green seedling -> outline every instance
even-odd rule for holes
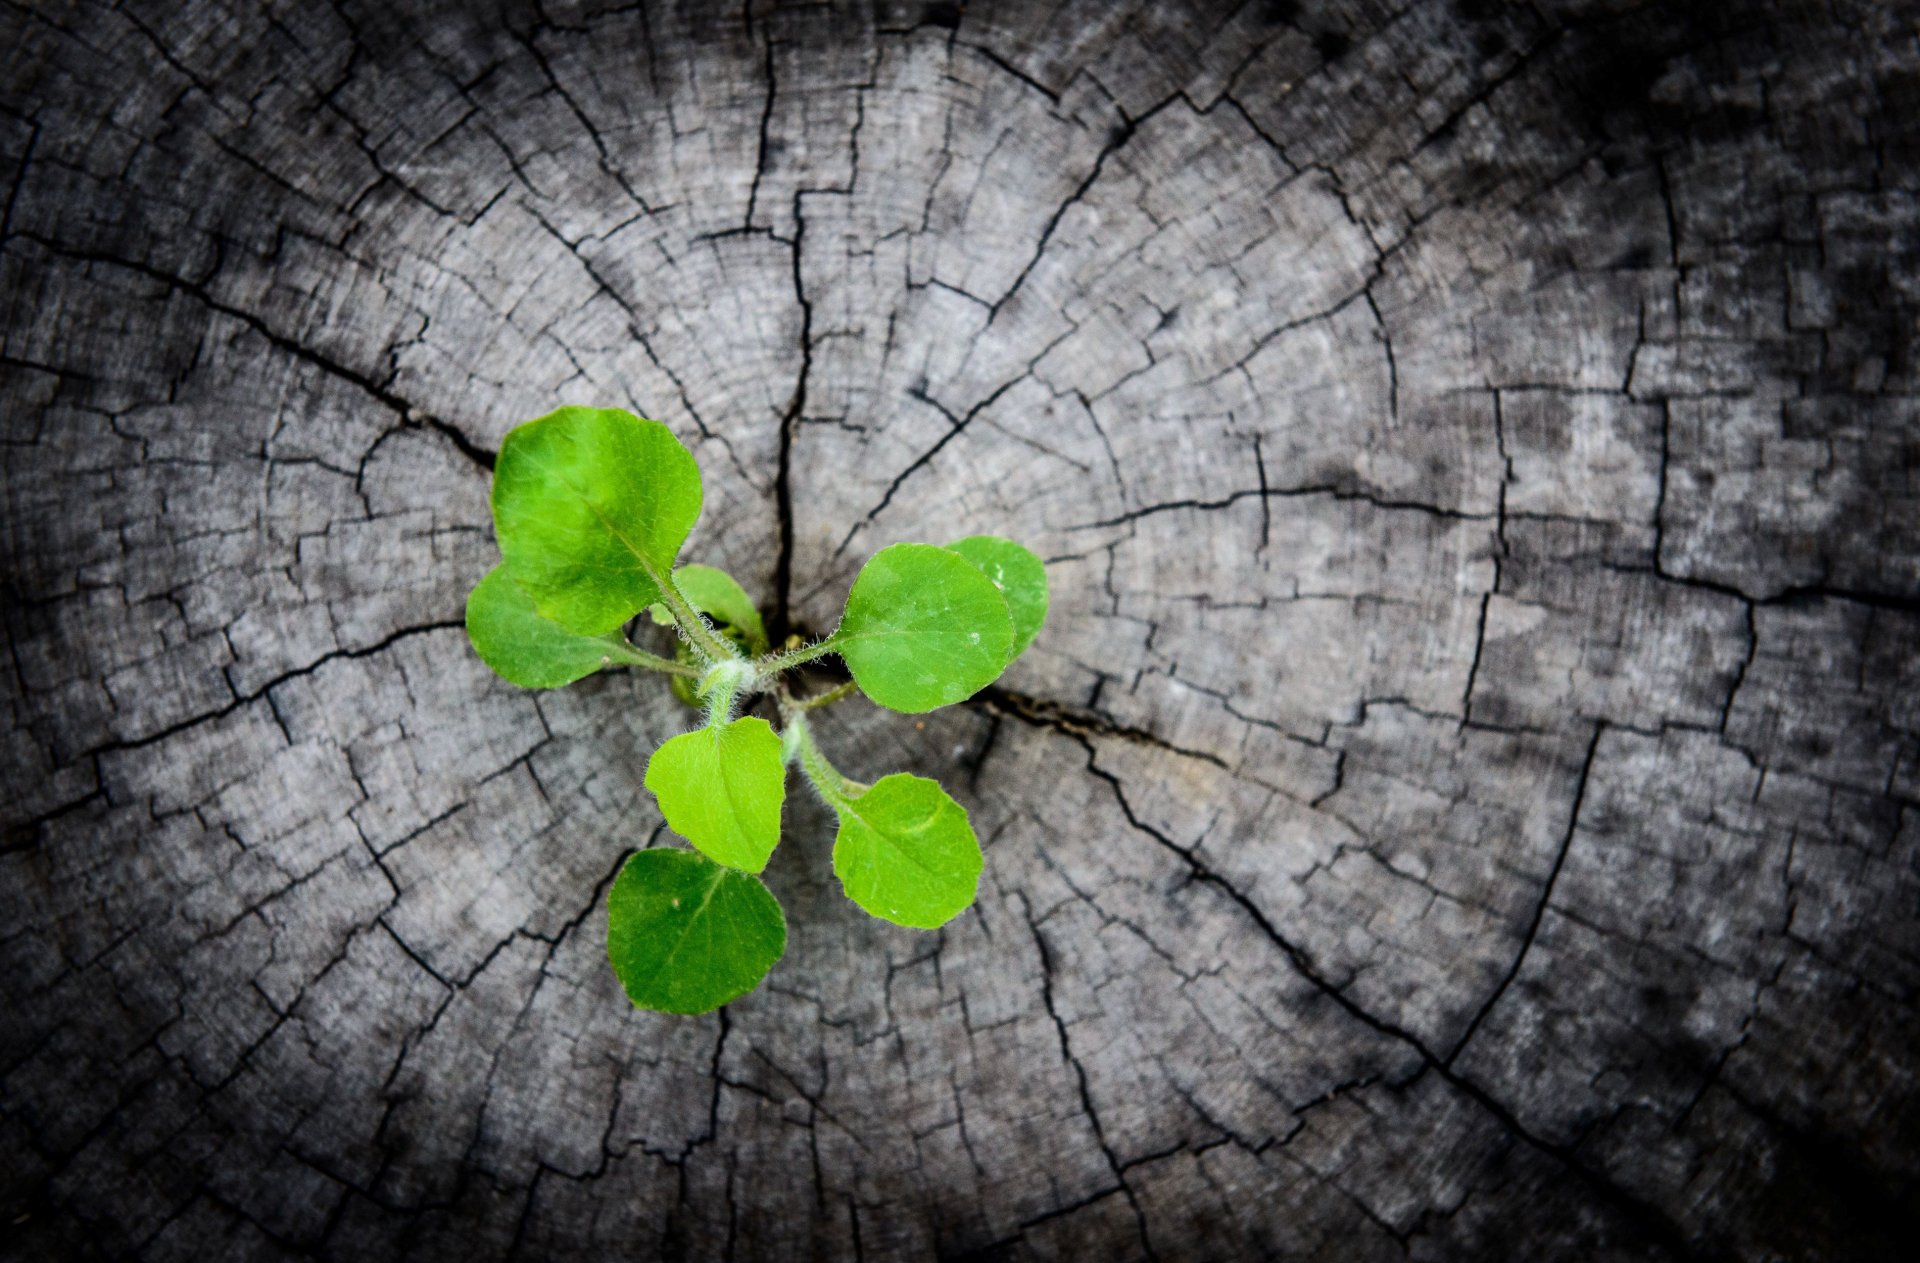
[[[872,916],[912,929],[937,929],[973,903],[984,858],[965,809],[934,780],[898,772],[867,786],[842,776],[815,743],[807,716],[856,692],[895,712],[920,713],[965,700],[993,681],[1032,641],[1047,616],[1045,567],[1033,553],[1008,539],[978,535],[943,546],[897,543],[875,554],[855,578],[838,628],[823,639],[775,645],[746,590],[719,568],[676,562],[703,506],[695,459],[665,425],[616,409],[568,407],[513,429],[496,460],[491,506],[503,561],[478,582],[467,603],[466,626],[479,657],[509,682],[532,688],[558,688],[605,669],[631,667],[663,673],[680,699],[704,713],[701,726],[666,740],[651,756],[644,777],[668,826],[693,847],[640,850],[625,862],[608,895],[608,954],[634,1005],[671,1013],[702,1014],[755,989],[786,949],[786,924],[780,905],[759,877],[781,839],[787,768],[795,763],[839,820],[831,862],[846,895]],[[796,670],[831,655],[838,655],[852,679],[835,687],[804,693]],[[678,635],[670,657],[630,642],[626,628],[643,614]],[[781,726],[742,711],[768,698]]]

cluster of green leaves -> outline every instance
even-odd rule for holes
[[[503,561],[475,586],[465,611],[469,637],[482,659],[503,678],[530,688],[557,688],[609,667],[637,667],[667,674],[679,698],[705,712],[703,726],[666,740],[650,757],[644,778],[668,825],[695,849],[642,849],[625,862],[608,896],[608,951],[614,969],[636,1006],[675,1013],[704,1013],[755,988],[784,951],[787,925],[778,903],[759,877],[780,840],[787,765],[796,763],[839,820],[832,865],[848,897],[872,915],[908,928],[938,928],[973,902],[984,859],[965,810],[933,780],[899,772],[866,786],[842,776],[814,742],[807,715],[857,690],[886,709],[915,714],[962,701],[993,681],[1030,643],[1047,616],[1047,583],[1041,560],[1012,540],[978,535],[944,546],[897,543],[872,556],[853,583],[839,627],[821,641],[772,646],[759,611],[738,583],[718,568],[676,562],[702,508],[703,488],[694,458],[665,425],[615,409],[568,407],[512,430],[497,459],[491,505]],[[840,656],[852,680],[811,696],[797,694],[790,671],[830,654]],[[673,657],[648,652],[629,641],[625,628],[642,614],[678,632]],[[741,710],[759,695],[772,698],[782,729]]]

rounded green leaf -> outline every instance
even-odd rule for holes
[[[997,677],[1007,662],[1014,631],[1007,601],[989,578],[960,554],[926,544],[904,543],[884,548],[866,563],[852,586],[843,620],[831,640],[863,692],[881,706],[916,714],[966,699]]]
[[[491,503],[500,547],[513,574],[542,615],[580,634],[597,635],[616,629],[658,597],[660,576],[666,576],[701,510],[702,491],[695,459],[665,425],[616,409],[568,407],[515,428],[506,438],[496,463]]]
[[[946,546],[972,563],[995,584],[1008,604],[1013,626],[1013,642],[1008,654],[1009,663],[1026,649],[1043,625],[1048,611],[1048,587],[1044,565],[1034,553],[1012,540],[990,535],[978,535],[955,541]]]
[[[529,595],[514,581],[503,564],[491,570],[470,593],[466,609],[466,628],[475,650],[493,671],[515,684],[536,689],[564,686],[593,673],[612,662],[624,660],[629,648],[616,632],[603,636],[582,636],[540,615]]]
[[[785,918],[776,900],[760,880],[687,851],[663,848],[640,851],[625,863],[608,896],[608,956],[631,1001],[641,1008],[681,1014],[703,1014],[754,989],[784,952],[786,941]]]
[[[984,859],[965,810],[933,780],[902,773],[885,776],[860,796],[833,804],[841,819],[833,852],[834,869],[847,896],[873,916],[910,928],[938,928],[973,902]]]
[[[763,718],[744,717],[722,725],[712,725],[669,739],[652,754],[645,775],[645,786],[655,794],[668,825],[714,861],[751,873],[761,872],[778,843],[785,786],[785,767],[780,739]]]

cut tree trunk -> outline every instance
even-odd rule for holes
[[[1219,4],[541,5],[29,1],[0,10],[0,357],[7,674],[0,1133],[7,1253],[19,1258],[1044,1258],[1859,1259],[1904,1254],[1920,1208],[1920,57],[1913,4],[1439,0]],[[633,1011],[604,960],[604,892],[626,853],[671,842],[640,779],[646,753],[689,720],[658,679],[611,676],[540,694],[492,678],[465,644],[463,596],[492,561],[490,460],[508,427],[565,403],[614,404],[670,423],[703,464],[707,510],[685,556],[732,570],[783,632],[829,629],[858,564],[887,542],[1000,532],[1048,558],[1054,611],[1035,647],[994,691],[922,719],[839,706],[820,728],[850,776],[937,775],[967,806],[989,857],[977,908],[935,934],[870,921],[831,878],[827,813],[796,789],[769,882],[789,914],[791,945],[761,990],[704,1019]]]

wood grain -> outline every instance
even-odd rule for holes
[[[804,5],[33,3],[0,8],[0,326],[6,830],[0,861],[0,1174],[9,1258],[220,1258],[1849,1259],[1895,1257],[1920,1217],[1920,53],[1911,3],[1626,4],[1625,0]],[[707,508],[686,557],[729,568],[785,631],[828,629],[862,560],[891,541],[1012,534],[1049,559],[1053,618],[1001,687],[923,720],[840,706],[818,726],[850,776],[914,770],[953,786],[988,846],[978,908],[932,935],[868,920],[831,881],[825,810],[798,792],[768,878],[791,918],[791,949],[760,992],[700,1020],[633,1012],[604,961],[604,892],[625,853],[665,839],[640,777],[647,751],[688,722],[657,679],[608,677],[537,695],[493,679],[465,646],[461,602],[495,557],[485,493],[505,430],[562,403],[619,405],[672,424],[703,465]]]

